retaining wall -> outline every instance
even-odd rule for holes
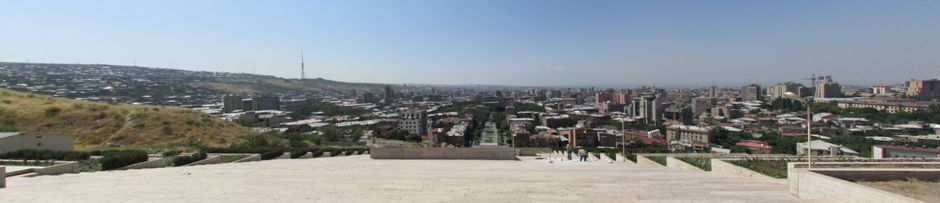
[[[667,157],[666,160],[667,164],[666,167],[669,168],[684,170],[697,171],[704,171],[704,170],[678,159],[671,157]]]
[[[291,159],[290,154],[289,152],[284,152],[282,155],[275,158],[273,159]]]
[[[469,159],[492,160],[516,160],[515,151],[511,148],[384,148],[374,147],[370,149],[370,157],[373,159]]]
[[[546,153],[552,152],[551,148],[516,148],[517,152],[518,152],[518,156],[536,156],[541,153],[543,154]]]
[[[150,160],[122,167],[115,169],[116,170],[121,170],[138,169],[157,168],[161,168],[166,166],[165,160],[161,158],[157,158],[155,159],[150,159]]]
[[[38,174],[45,175],[58,175],[68,173],[77,173],[81,172],[81,167],[79,162],[71,161],[64,163],[60,164],[43,168],[38,168],[34,169]]]

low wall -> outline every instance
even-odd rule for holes
[[[704,171],[704,170],[678,159],[671,157],[667,157],[666,160],[667,164],[666,167],[669,168],[684,170],[697,171]]]
[[[250,154],[249,156],[232,162],[235,163],[240,163],[247,162],[260,161],[262,160],[260,154]]]
[[[795,176],[790,176],[797,178],[795,184],[798,184],[796,196],[802,199],[826,202],[925,202],[920,200],[865,186],[825,175],[809,170],[797,170]]]
[[[275,158],[273,159],[291,159],[290,154],[289,152],[284,152],[282,155]]]
[[[636,164],[640,165],[651,166],[658,166],[663,167],[660,164],[650,159],[645,156],[641,155],[637,155],[636,158]]]
[[[166,166],[166,162],[164,159],[160,158],[155,158],[157,159],[150,159],[150,160],[122,167],[115,169],[116,170],[121,170],[138,169],[157,168],[161,168]]]
[[[515,151],[511,148],[384,148],[374,147],[370,149],[370,157],[373,159],[468,159],[491,160],[516,160]]]
[[[81,167],[79,162],[71,161],[64,163],[60,164],[43,168],[38,168],[34,169],[38,174],[45,175],[58,175],[68,173],[77,173],[81,172]]]
[[[221,156],[210,156],[205,159],[194,162],[184,165],[185,166],[196,166],[200,165],[217,164],[221,163]]]
[[[518,152],[518,156],[536,156],[541,153],[543,154],[552,152],[551,148],[516,148],[517,152]]]
[[[307,153],[301,156],[296,158],[297,159],[308,159],[313,158],[313,153],[311,152],[307,152]]]
[[[711,173],[742,177],[762,178],[775,179],[774,178],[752,170],[732,164],[726,159],[711,159]]]

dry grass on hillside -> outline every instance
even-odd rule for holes
[[[131,105],[98,103],[65,99],[0,89],[0,129],[11,130],[18,130],[23,132],[64,133],[76,135],[76,146],[80,149],[95,148],[115,144],[131,146],[165,146],[199,144],[216,147],[240,142],[253,131],[234,123],[211,117],[210,115],[185,108]]]

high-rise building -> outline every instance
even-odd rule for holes
[[[280,110],[280,100],[279,96],[271,94],[265,94],[263,95],[256,95],[252,98],[254,109],[255,110]]]
[[[826,81],[818,82],[815,86],[815,98],[836,98],[841,96],[842,94],[841,86],[837,83],[830,80],[831,81]]]
[[[716,98],[720,97],[720,91],[717,86],[713,86],[715,85],[709,87],[708,97],[712,98]]]
[[[233,112],[237,110],[243,110],[243,105],[242,100],[244,99],[240,96],[236,95],[225,95],[223,98],[223,106],[222,111],[225,113],[229,113]]]
[[[761,87],[757,84],[751,84],[742,87],[742,92],[741,96],[743,101],[749,101],[762,100],[762,96],[763,96]]]
[[[384,89],[384,99],[386,103],[390,103],[394,101],[394,93],[391,87],[391,86],[386,85]]]
[[[414,109],[410,109],[405,111],[400,114],[399,127],[400,128],[407,131],[412,134],[419,135],[423,135],[426,131],[426,112],[423,110]]]
[[[655,95],[651,94],[645,94],[637,98],[634,98],[631,107],[631,115],[636,118],[642,118],[644,123],[650,125],[659,125],[661,122],[663,113],[662,112],[662,108],[658,99]]]
[[[940,80],[933,79],[931,80],[912,80],[907,82],[907,90],[906,92],[908,96],[916,98],[920,100],[929,100],[940,99]]]
[[[699,97],[701,98],[696,98],[692,100],[691,107],[692,113],[694,116],[698,116],[704,113],[709,112],[710,105],[709,104],[709,99],[707,98],[703,98]]]

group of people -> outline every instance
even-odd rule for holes
[[[579,162],[587,162],[588,160],[588,154],[586,150],[582,148],[583,149],[579,149],[577,153],[579,158]],[[573,151],[570,147],[568,150],[568,160],[572,160],[572,157]]]

